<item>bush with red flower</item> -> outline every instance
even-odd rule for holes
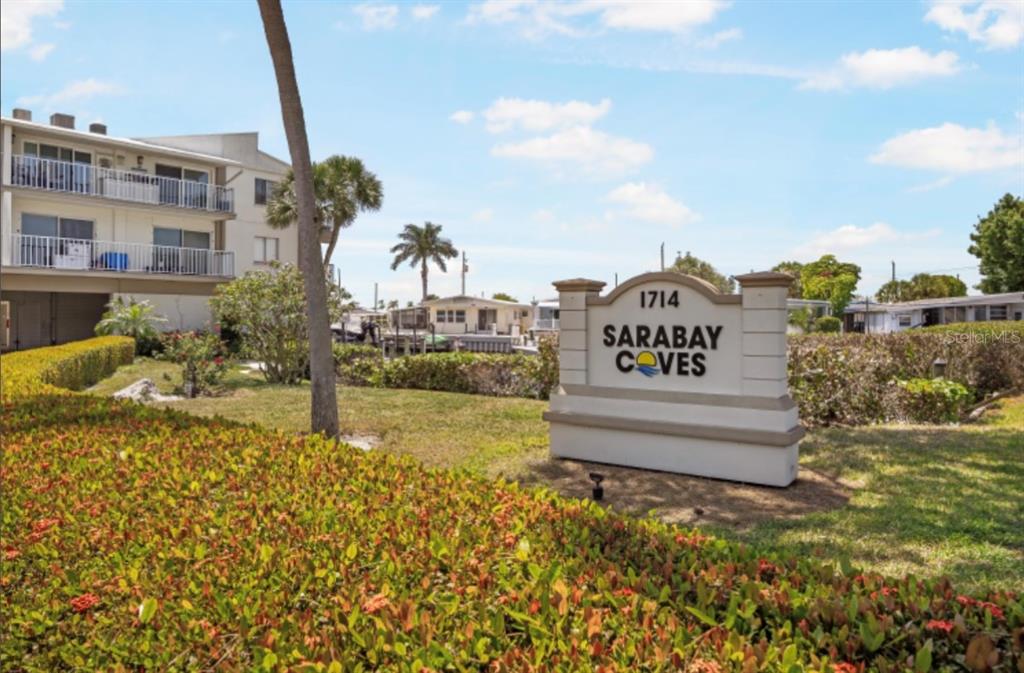
[[[174,332],[164,336],[163,340],[164,350],[162,358],[181,365],[181,393],[190,398],[209,393],[222,379],[228,368],[224,346],[217,334],[208,332]]]

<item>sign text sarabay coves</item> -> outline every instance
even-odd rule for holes
[[[775,485],[788,485],[796,476],[797,445],[802,434],[794,405],[786,390],[785,299],[790,277],[772,272],[740,276],[742,294],[722,294],[702,280],[675,273],[653,273],[635,277],[602,297],[603,283],[581,279],[556,282],[560,295],[560,386],[545,417],[551,422],[552,455]]]

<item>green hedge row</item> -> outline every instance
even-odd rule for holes
[[[117,336],[104,336],[57,346],[12,352],[0,356],[0,395],[6,400],[9,396],[59,392],[60,389],[81,390],[112,374],[119,366],[132,363],[134,356],[135,342],[131,337]]]
[[[547,399],[550,390],[558,383],[557,349],[551,343],[542,345],[540,356],[516,354],[490,354],[463,352],[412,355],[387,360],[383,359],[379,350],[369,346],[336,344],[334,348],[336,366],[340,381],[347,385],[419,389],[476,394]]]
[[[953,331],[927,332],[917,330],[887,335],[812,335],[789,337],[789,386],[792,395],[799,405],[801,418],[806,423],[815,425],[842,424],[862,424],[890,421],[934,422],[945,414],[934,414],[936,395],[960,407],[998,391],[1024,388],[1024,338],[1017,337],[1015,332],[994,330],[972,335]],[[943,377],[968,389],[971,396],[965,397],[955,388],[939,386],[907,386],[902,383],[910,380],[931,378],[935,373],[933,366],[936,361],[945,361]]]
[[[16,395],[3,404],[0,539],[0,671],[187,671],[198,670],[330,673],[383,670],[416,673],[451,671],[629,671],[778,672],[1012,671],[1024,653],[1022,597],[1000,590],[977,596],[961,595],[946,580],[892,579],[835,566],[807,556],[770,555],[653,520],[623,516],[598,505],[451,471],[426,469],[411,459],[341,447],[322,438],[288,434],[93,396]]]

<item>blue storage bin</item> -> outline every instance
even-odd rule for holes
[[[128,253],[106,252],[101,254],[100,259],[101,268],[125,271],[128,267]]]

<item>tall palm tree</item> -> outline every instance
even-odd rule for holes
[[[333,155],[322,162],[312,164],[315,207],[314,221],[321,231],[327,226],[331,226],[331,236],[322,262],[326,268],[337,243],[340,230],[350,226],[360,212],[380,210],[383,197],[381,182],[373,172],[367,170],[359,158]],[[280,229],[288,227],[296,221],[297,215],[293,172],[289,171],[285,178],[277,185],[267,204],[266,221],[270,226]]]
[[[298,225],[298,265],[303,276],[309,334],[311,393],[311,431],[333,437],[339,435],[339,425],[335,373],[328,313],[326,279],[320,253],[320,230],[315,219],[316,209],[312,168],[301,100],[297,83],[289,37],[279,0],[257,0],[276,76],[283,121],[294,173],[295,212]]]
[[[419,263],[422,283],[422,300],[426,302],[428,295],[428,263],[433,260],[442,272],[446,271],[446,259],[455,258],[459,254],[450,240],[439,236],[443,225],[437,225],[427,221],[423,227],[407,223],[398,237],[402,242],[393,247],[390,252],[396,254],[390,268],[395,271],[403,262],[409,261],[413,268]]]

